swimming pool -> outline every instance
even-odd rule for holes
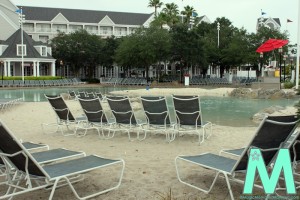
[[[252,116],[263,109],[273,106],[280,106],[284,107],[289,106],[294,106],[300,99],[280,99],[276,100],[256,99],[243,99],[227,97],[205,97],[201,97],[201,105],[203,117],[204,121],[210,121],[215,124],[221,125],[246,127],[247,126],[257,126],[257,124],[254,124],[251,119]],[[112,91],[125,90],[131,89],[126,87],[94,87],[90,88],[54,88],[22,89],[0,90],[0,98],[23,98],[25,102],[33,102],[46,101],[44,94],[55,95],[68,92],[68,90],[73,90],[76,92],[80,91],[95,92],[100,92],[103,94],[107,94]],[[170,98],[168,98],[169,105],[172,106],[170,102]]]

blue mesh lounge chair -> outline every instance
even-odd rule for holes
[[[267,119],[272,121],[285,123],[289,123],[291,125],[290,127],[291,129],[295,129],[298,125],[299,119],[294,115],[289,115],[287,116],[266,116]],[[244,150],[244,148],[239,148],[237,149],[222,149],[219,153],[219,155],[224,154],[224,153],[227,154],[234,156],[241,156]],[[260,140],[262,139],[257,137],[256,140]],[[261,125],[263,129],[263,127],[265,125]],[[262,147],[258,146],[256,147],[260,148]],[[290,133],[290,130],[286,130],[289,131]],[[281,134],[281,132],[278,133]],[[263,121],[265,121],[264,119]]]
[[[88,129],[96,129],[98,133],[98,134],[100,138],[100,130],[101,132],[102,137],[104,137],[103,129],[106,124],[107,126],[107,118],[99,98],[85,99],[78,98],[80,104],[86,116],[87,120],[88,121],[83,121],[78,123],[76,127],[75,131],[78,136],[82,136],[86,135]],[[78,133],[78,129],[83,129],[85,130],[84,134],[80,134]]]
[[[138,122],[132,109],[132,107],[130,101],[128,97],[116,96],[108,96],[107,99],[109,106],[113,116],[114,116],[114,120],[109,122],[109,132],[106,138],[112,138],[114,135],[116,131],[120,131],[123,130],[127,132],[129,140],[131,140],[130,131],[133,131],[133,129],[138,127],[139,122]]]
[[[227,185],[231,199],[234,199],[233,193],[231,189],[230,180],[240,182],[245,181],[237,178],[237,173],[243,173],[247,169],[248,153],[251,148],[261,147],[263,157],[266,165],[268,166],[272,162],[278,151],[278,149],[284,146],[288,147],[284,145],[289,142],[289,146],[294,143],[288,140],[291,138],[296,139],[300,133],[294,129],[294,124],[276,122],[270,120],[264,119],[258,128],[256,133],[252,139],[242,153],[238,158],[239,159],[234,159],[210,153],[204,153],[199,155],[191,156],[177,156],[175,159],[175,165],[178,179],[182,183],[186,185],[208,194],[212,189],[219,175],[223,175],[225,177]],[[185,180],[179,170],[179,161],[181,165],[182,164],[193,164],[198,166],[204,170],[209,170],[214,172],[215,176],[212,183],[208,188],[204,188],[199,186],[195,183],[190,183]],[[255,184],[256,187],[261,188],[263,187],[261,185]],[[189,167],[189,173],[192,172]],[[197,174],[193,174],[192,176],[197,176]]]
[[[31,192],[36,190],[50,188],[51,192],[49,198],[52,199],[57,188],[64,185],[68,185],[74,194],[78,199],[88,199],[107,192],[116,189],[120,186],[125,166],[124,160],[120,159],[108,159],[100,157],[96,155],[91,155],[82,157],[59,162],[41,165],[35,158],[18,140],[4,124],[0,121],[0,156],[5,162],[7,161],[12,164],[15,170],[14,175],[9,178],[7,182],[7,190],[0,191],[0,199],[8,199],[17,195],[20,195],[24,193]],[[116,184],[110,188],[95,192],[84,197],[80,197],[78,193],[73,186],[73,180],[74,176],[80,175],[106,167],[112,166],[113,165],[121,166],[120,175]],[[94,176],[100,182],[102,181],[101,177],[98,178]],[[25,180],[26,184],[22,184]]]
[[[177,131],[179,134],[183,133],[187,133],[189,132],[198,134],[199,138],[199,143],[200,145],[203,141],[204,143],[204,139],[209,137],[211,133],[212,129],[212,123],[207,121],[203,121],[203,119],[201,110],[200,97],[198,96],[178,96],[172,95],[174,106],[177,123]],[[208,134],[206,130],[206,129],[210,129],[210,133]]]
[[[31,142],[22,142],[22,144],[26,149],[30,151],[32,150],[32,151],[36,150],[40,150],[44,149],[49,150],[49,146],[45,144],[39,144]],[[4,162],[0,157],[0,176],[6,176],[6,167]]]
[[[166,136],[166,141],[169,142],[173,141],[175,138],[175,123],[171,123],[170,116],[167,104],[166,99],[165,97],[145,97],[145,96],[140,98],[142,103],[143,108],[146,118],[146,122],[145,124],[141,124],[141,128],[144,133],[144,137],[140,138],[138,134],[138,139],[141,140],[145,139],[146,137],[147,132],[158,132],[156,131],[163,132]]]
[[[64,136],[70,135],[74,135],[75,134],[73,130],[72,133],[65,134],[63,130],[63,127],[66,126],[68,130],[70,125],[75,125],[81,121],[85,121],[87,120],[85,116],[77,117],[75,118],[71,111],[68,107],[65,102],[61,96],[55,96],[45,95],[45,96],[55,112],[57,117],[57,122],[55,123],[43,123],[42,125],[43,131],[45,126],[57,126],[57,128],[56,133],[59,129]]]

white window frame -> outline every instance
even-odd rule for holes
[[[45,46],[41,46],[40,50],[41,49],[40,55],[41,53],[41,56],[46,57],[47,55],[47,47]],[[44,48],[44,52],[43,50]]]
[[[26,50],[26,44],[21,45],[23,44],[17,44],[17,53],[16,51],[17,55],[18,56],[22,56],[22,45],[23,47],[23,56],[27,56],[27,50],[26,52],[27,48]]]

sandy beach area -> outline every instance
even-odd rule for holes
[[[208,195],[180,183],[177,178],[174,161],[175,157],[179,155],[197,155],[205,152],[209,152],[218,154],[221,149],[242,147],[246,145],[255,132],[257,127],[237,127],[221,126],[214,123],[212,136],[199,146],[197,142],[198,136],[194,135],[185,135],[177,138],[172,143],[165,143],[165,135],[161,134],[148,134],[147,138],[143,141],[128,141],[127,134],[118,132],[113,139],[105,140],[99,138],[96,131],[90,130],[85,137],[63,136],[59,133],[51,133],[43,134],[41,123],[53,123],[56,121],[55,114],[48,102],[24,102],[0,113],[0,118],[18,138],[24,141],[31,141],[37,143],[44,143],[49,145],[51,149],[62,147],[74,150],[83,151],[88,154],[95,154],[103,157],[112,158],[123,158],[126,164],[124,175],[120,188],[99,196],[93,199],[117,200],[116,199],[136,200],[143,199],[166,199],[171,189],[172,199],[230,199],[225,179],[219,178],[213,190]],[[142,89],[126,91],[114,92],[114,94],[122,95],[139,96],[146,94],[160,95],[175,94],[180,94],[184,95],[191,94],[224,96],[229,94],[233,88],[224,88],[207,90],[196,88],[190,89],[181,88],[177,89],[152,89],[148,90]],[[83,193],[100,189],[116,182],[119,168],[107,168],[110,169],[97,172],[88,173],[85,180],[75,185],[78,192]],[[192,182],[200,186],[209,186],[213,178],[214,172],[192,165],[183,166],[183,175]],[[48,199],[51,191],[43,190],[39,190],[15,197],[15,199]],[[76,199],[69,187],[59,188],[55,193],[54,199]],[[65,100],[74,115],[78,116],[83,114],[78,101],[70,100]],[[236,199],[239,199],[243,189],[243,184],[232,183],[233,192]],[[287,109],[287,114],[297,111],[292,107]],[[132,132],[132,139],[136,135]],[[0,186],[0,190],[4,187]],[[262,192],[258,190],[257,193]]]

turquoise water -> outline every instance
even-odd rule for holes
[[[26,102],[35,102],[46,101],[46,99],[43,94],[52,95],[58,95],[62,93],[68,93],[69,90],[76,91],[74,92],[78,93],[78,91],[95,92],[100,92],[103,94],[107,94],[112,91],[124,90],[128,90],[128,88],[124,87],[120,88],[114,87],[94,87],[90,88],[39,88],[31,89],[33,88],[27,89],[28,88],[22,89],[2,90],[0,90],[0,98],[22,98]]]
[[[246,126],[258,126],[251,121],[251,117],[258,112],[266,108],[273,106],[280,106],[284,107],[289,106],[294,106],[300,99],[285,99],[273,100],[267,99],[269,100],[263,99],[244,99],[225,97],[201,97],[201,105],[203,117],[204,120],[210,121],[216,124],[222,125],[239,126],[241,127]]]
[[[201,97],[201,104],[203,119],[205,121],[210,121],[215,124],[221,125],[236,126],[244,127],[245,126],[258,126],[251,121],[251,117],[256,113],[262,110],[271,106],[280,106],[284,107],[289,106],[294,106],[300,99],[290,99],[270,100],[266,100],[242,99],[226,97]],[[80,91],[95,92],[100,92],[103,94],[107,94],[112,91],[127,90],[131,88],[121,87],[123,88],[113,87],[94,87],[92,88],[56,88],[20,89],[4,90],[0,90],[0,98],[23,98],[25,102],[33,102],[46,101],[44,94],[55,95],[68,92],[68,90],[73,90],[76,92]]]

